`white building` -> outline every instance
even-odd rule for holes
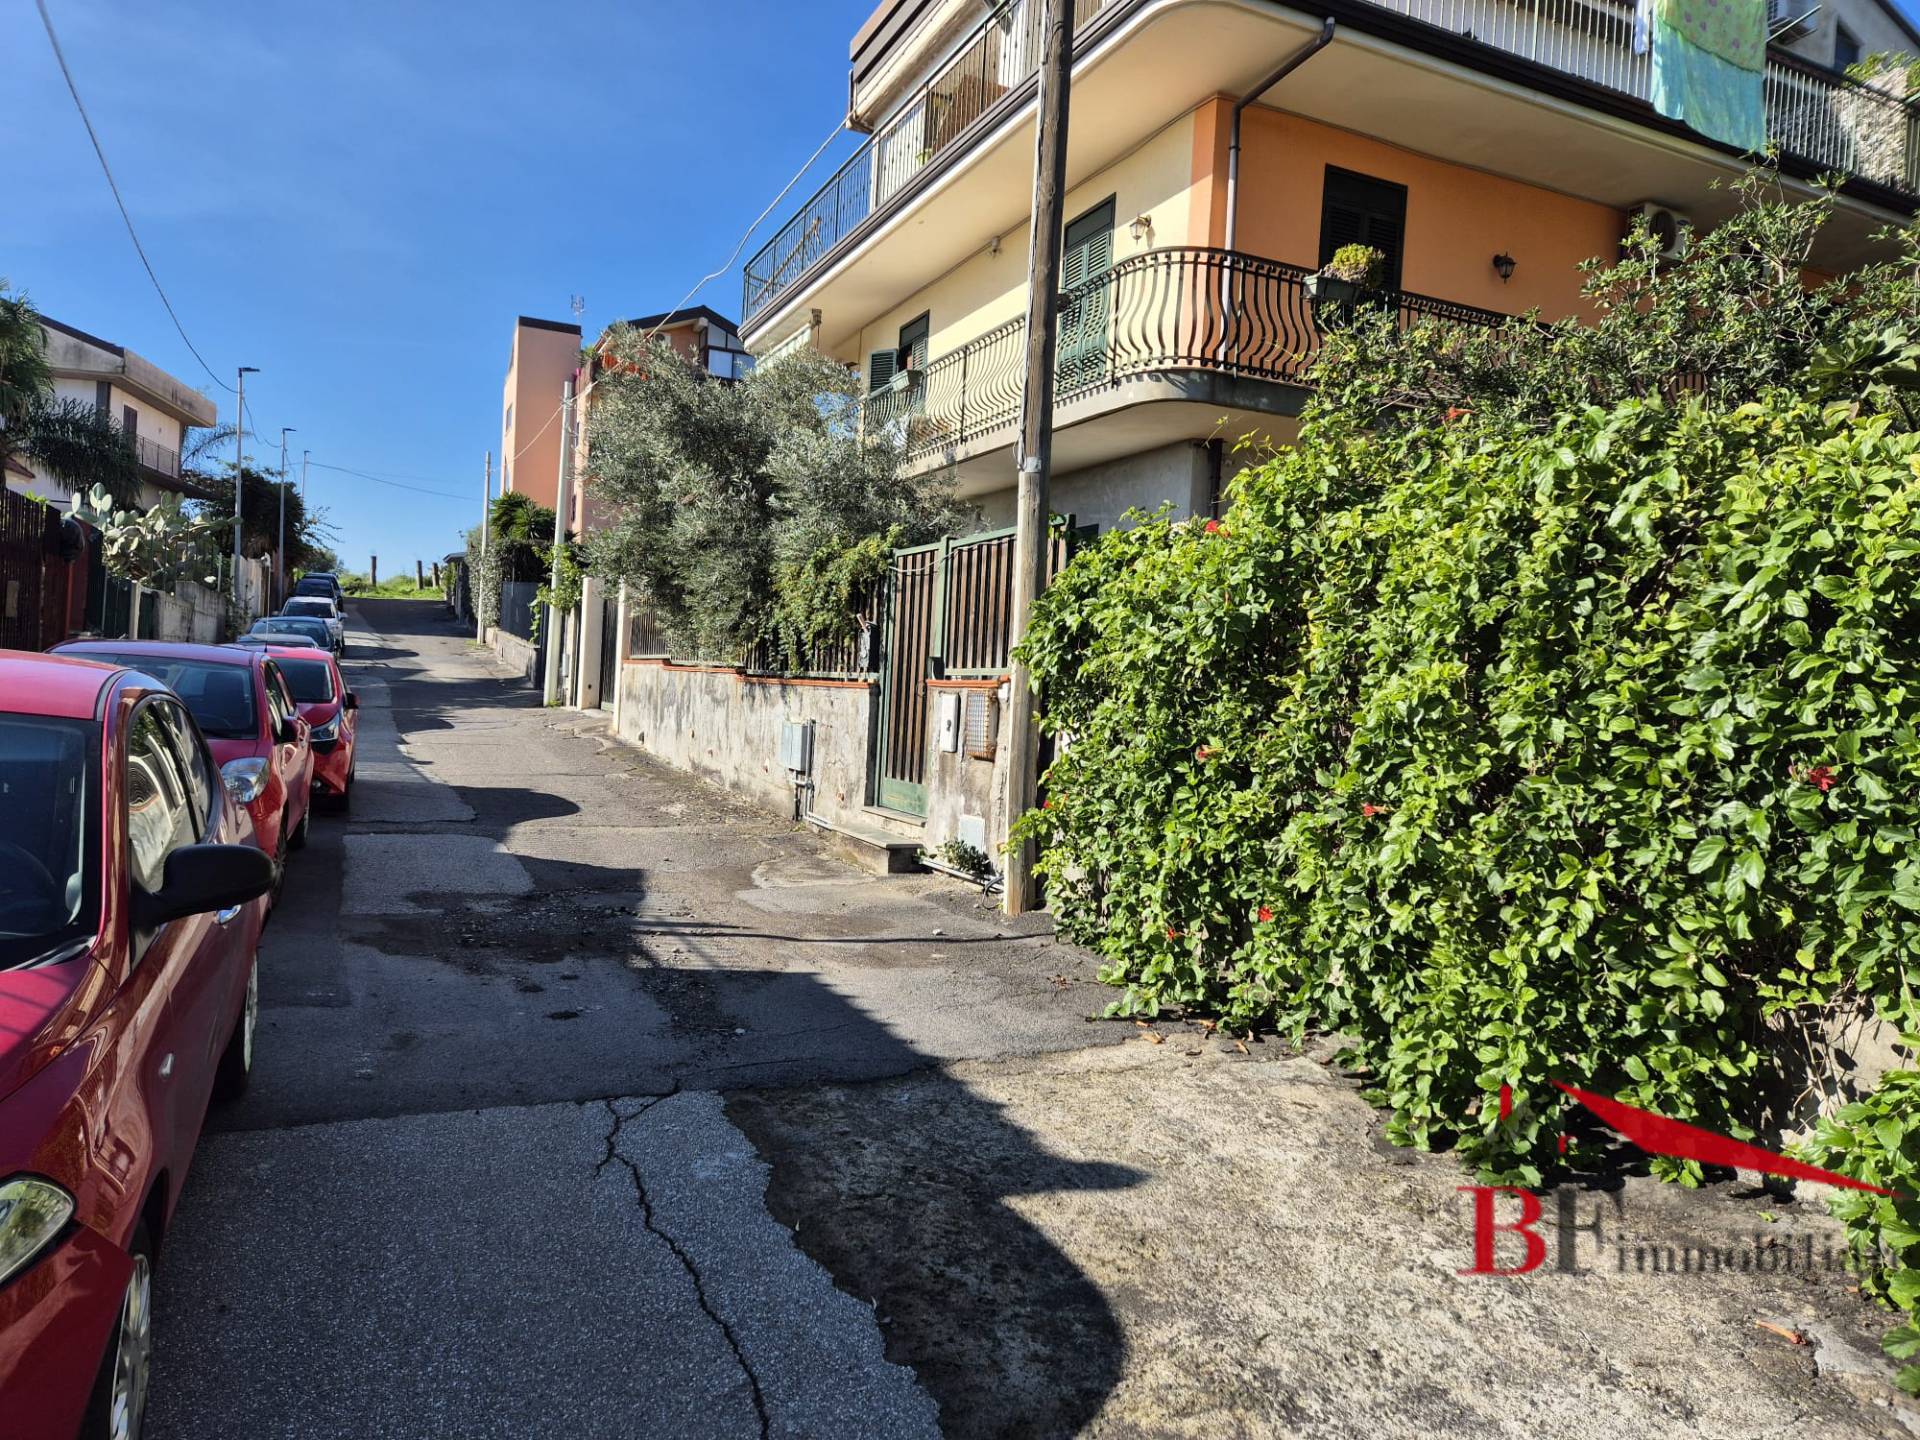
[[[188,428],[214,426],[218,415],[213,401],[131,350],[43,316],[47,360],[53,373],[56,399],[86,402],[112,418],[135,445],[142,472],[141,506],[154,504],[163,493],[190,494],[181,481],[180,457]],[[6,488],[38,496],[71,509],[73,488],[60,478],[39,472],[30,459],[21,456],[18,463],[9,463]]]

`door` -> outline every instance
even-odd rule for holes
[[[296,829],[310,802],[311,764],[310,746],[300,733],[305,729],[305,722],[298,719],[298,710],[279,668],[270,659],[263,666],[263,679],[267,697],[269,740],[273,747],[273,765],[282,782],[284,796],[281,818],[283,834],[289,836]],[[279,739],[282,723],[292,724],[295,739],[284,742]]]
[[[1380,288],[1394,293],[1401,289],[1407,191],[1405,186],[1330,166],[1325,171],[1319,263],[1324,266],[1341,246],[1352,244],[1368,245],[1383,255]]]
[[[1058,334],[1057,386],[1062,395],[1099,384],[1106,375],[1112,291],[1102,279],[1112,267],[1115,203],[1111,197],[1067,225],[1063,243]]]
[[[604,598],[599,657],[599,676],[598,707],[610,710],[614,708],[621,647],[624,639],[618,627],[619,609],[617,598]]]
[[[935,619],[939,546],[895,552],[885,617],[886,633],[881,666],[881,719],[875,792],[878,805],[922,817],[927,811],[926,773],[928,730],[928,683]]]

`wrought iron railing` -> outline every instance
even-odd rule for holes
[[[1297,384],[1306,383],[1323,335],[1302,267],[1214,247],[1166,247],[1137,254],[1061,297],[1055,399],[1061,403],[1115,385],[1162,372],[1203,371]],[[866,399],[861,418],[866,433],[889,432],[911,461],[953,451],[1016,423],[1025,358],[1024,318],[1001,325]],[[1472,325],[1497,325],[1510,318],[1499,313],[1407,292],[1395,292],[1362,302],[1390,307],[1402,326],[1433,318]]]
[[[1040,0],[1005,0],[961,46],[834,174],[748,263],[744,275],[743,321],[749,323],[775,305],[867,219],[903,193],[933,158],[962,142],[1006,94],[1032,75],[1037,65]],[[1769,52],[1764,83],[1768,136],[1785,154],[1920,195],[1920,120],[1906,99],[1777,50]],[[1651,100],[1651,55],[1633,48],[1633,5],[1627,0],[1363,0],[1373,6],[1645,103]],[[1076,0],[1076,28],[1117,5],[1120,0]]]
[[[1034,74],[1039,61],[1042,0],[1004,0],[859,148],[748,263],[744,273],[743,324],[767,310],[869,215],[900,194],[934,157],[948,150],[1004,97]],[[1113,0],[1075,0],[1076,31],[1097,15]]]

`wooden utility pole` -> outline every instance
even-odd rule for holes
[[[377,555],[370,557],[370,570],[369,574],[370,588],[377,589],[379,581],[378,572],[378,562]]]
[[[422,561],[417,556],[416,561],[416,592],[425,588],[424,573],[424,566]]]
[[[1073,0],[1046,0],[1037,106],[1033,212],[1029,254],[1026,371],[1021,410],[1010,640],[1016,646],[1024,639],[1035,598],[1045,586],[1051,538],[1049,480],[1069,104],[1073,39]],[[1039,739],[1031,675],[1017,658],[1012,662],[1007,724],[1009,751],[1009,822],[1034,807],[1037,799]],[[1031,844],[1011,846],[1005,864],[1004,908],[1008,915],[1019,915],[1036,905]]]

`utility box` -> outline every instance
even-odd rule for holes
[[[783,723],[780,745],[780,759],[784,768],[797,775],[809,774],[811,770],[813,731],[813,721],[799,722],[789,721]]]
[[[938,749],[947,753],[957,752],[960,745],[961,711],[961,696],[955,691],[944,691],[938,695]]]

